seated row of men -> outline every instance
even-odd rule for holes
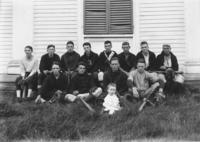
[[[76,100],[77,96],[82,97],[87,100],[96,97],[102,96],[102,88],[104,93],[109,83],[115,83],[117,91],[122,96],[126,96],[128,95],[137,98],[147,96],[153,92],[159,87],[160,94],[162,94],[164,83],[164,79],[155,73],[150,73],[146,71],[164,70],[171,68],[176,71],[178,70],[178,63],[176,57],[170,52],[171,48],[169,45],[163,45],[163,50],[161,54],[156,57],[154,53],[150,51],[147,42],[141,42],[141,51],[136,56],[129,52],[130,47],[128,42],[123,42],[122,45],[123,52],[117,56],[116,52],[111,50],[112,44],[109,40],[104,42],[105,50],[98,55],[91,51],[91,45],[87,42],[82,45],[85,51],[84,55],[80,57],[78,53],[74,51],[74,43],[70,40],[67,44],[67,52],[60,58],[55,52],[55,45],[48,45],[47,50],[48,53],[42,56],[39,67],[40,73],[38,76],[38,62],[32,54],[33,50],[32,46],[26,46],[25,49],[26,57],[21,60],[21,76],[17,78],[16,83],[17,90],[16,93],[18,98],[31,98],[32,89],[34,88],[34,84],[38,84],[39,94],[36,101],[46,101],[51,100],[53,96],[60,96],[63,100],[72,101]],[[26,96],[26,89],[28,90]]]

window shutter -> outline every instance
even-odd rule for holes
[[[132,0],[110,0],[110,14],[109,21],[110,25],[109,30],[111,34],[131,34],[133,33],[132,26]]]
[[[106,6],[106,0],[85,0],[85,24],[84,33],[87,34],[103,34],[107,33],[108,30],[107,29]]]

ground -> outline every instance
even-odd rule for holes
[[[17,103],[14,98],[14,94],[11,95],[7,93],[1,94],[0,100],[0,141],[15,141],[24,142],[30,141],[45,142],[50,140],[53,141],[67,141],[71,140],[78,141],[131,141],[129,140],[138,141],[167,141],[200,140],[200,93],[198,89],[191,88],[190,91],[185,94],[181,94],[167,97],[166,103],[164,103],[156,107],[148,106],[141,112],[137,112],[140,102],[131,105],[131,109],[124,108],[122,111],[118,112],[112,116],[102,115],[98,112],[96,114],[92,114],[81,104],[61,104],[57,103],[53,104],[43,104],[37,105],[32,102]]]

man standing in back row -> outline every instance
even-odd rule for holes
[[[104,44],[105,49],[104,51],[100,53],[98,63],[99,61],[99,67],[100,71],[105,72],[106,70],[107,72],[110,67],[110,62],[113,57],[117,57],[117,53],[114,51],[110,49],[112,49],[112,45],[111,41],[105,41]]]
[[[123,71],[127,72],[127,73],[131,71],[131,69],[135,69],[136,67],[136,56],[129,51],[130,50],[130,46],[128,42],[123,42],[122,45],[123,52],[119,54],[119,58],[120,66]]]
[[[61,60],[61,68],[62,70],[68,78],[68,83],[70,83],[71,78],[76,74],[76,70],[80,57],[80,55],[75,51],[74,50],[74,43],[72,41],[68,41],[66,45],[67,51],[66,53],[62,55]]]
[[[137,56],[137,60],[142,59],[140,58],[144,59],[145,63],[145,70],[148,71],[155,71],[156,69],[156,58],[155,54],[151,51],[149,49],[148,43],[146,41],[142,41],[140,45],[141,47],[141,51],[137,54],[136,58]]]

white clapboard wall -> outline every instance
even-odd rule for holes
[[[13,10],[12,4],[12,0],[0,0],[0,73],[6,72],[7,65],[8,63],[11,59],[12,55],[12,18],[12,8]]]
[[[62,55],[65,51],[66,53],[66,43],[69,39],[70,40],[74,41],[75,45],[75,48],[77,48],[78,30],[78,20],[77,16],[78,10],[78,1],[76,0],[34,0],[34,28],[33,43],[35,51],[36,56],[40,58],[42,54],[46,53],[46,48],[48,44],[54,44],[56,47],[56,52],[60,55]]]
[[[185,37],[185,33],[184,12],[184,0],[139,0],[139,37],[140,41],[145,40],[149,42],[150,50],[154,51],[157,54],[161,52],[162,46],[163,43],[167,44],[171,44],[172,50],[177,57],[180,64],[183,65],[185,61],[186,56]]]

